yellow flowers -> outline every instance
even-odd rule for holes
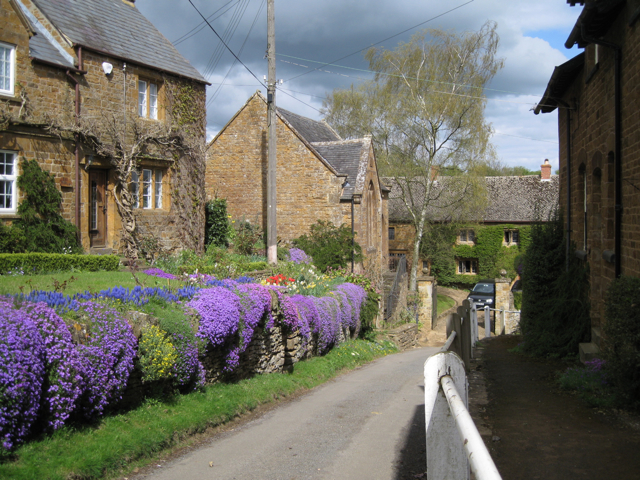
[[[178,355],[166,332],[154,325],[150,325],[142,334],[139,344],[138,355],[143,374],[143,382],[147,382],[171,378],[174,374],[174,366],[178,358]]]

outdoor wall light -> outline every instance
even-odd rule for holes
[[[105,74],[106,75],[107,75],[111,74],[113,67],[113,65],[112,64],[107,62],[103,62],[102,65],[103,70]]]

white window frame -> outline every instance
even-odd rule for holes
[[[153,207],[152,201],[153,197],[153,171],[150,169],[142,169],[142,209],[152,209]]]
[[[131,172],[130,191],[134,200],[134,208],[151,209],[163,209],[163,187],[164,171],[161,169],[142,169],[141,172],[135,171]]]
[[[0,79],[7,78],[6,73],[8,73],[9,85],[8,89],[3,85],[4,81],[0,85],[0,94],[12,96],[14,95],[15,76],[16,64],[16,46],[1,42],[0,42],[0,75],[1,73]],[[5,57],[8,50],[8,72],[6,72],[7,68],[7,63]],[[4,66],[5,71],[1,72]]]
[[[158,84],[138,79],[138,113],[139,117],[147,118],[155,120],[158,120],[158,93],[159,89]]]
[[[154,170],[154,207],[161,210],[163,202],[162,193],[162,188],[163,174],[162,170]]]
[[[18,164],[17,160],[18,156],[17,152],[13,151],[0,150],[0,154],[2,158],[2,163],[5,164],[8,155],[12,156],[12,174],[6,174],[6,170],[3,168],[2,173],[0,173],[0,182],[8,184],[11,191],[9,195],[3,195],[4,200],[9,196],[9,199],[11,206],[7,208],[4,203],[0,204],[0,214],[11,214],[17,212],[17,192]]]
[[[135,170],[131,172],[130,191],[133,197],[133,208],[139,208],[140,204],[139,191],[140,193],[139,182],[139,173]]]

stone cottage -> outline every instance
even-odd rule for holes
[[[277,227],[279,240],[286,242],[307,233],[310,226],[320,220],[352,226],[356,240],[361,246],[365,255],[365,263],[361,268],[386,265],[388,248],[386,232],[388,228],[387,203],[388,190],[379,181],[376,161],[370,137],[344,141],[328,124],[297,115],[284,109],[277,108]],[[267,127],[267,101],[260,92],[256,92],[242,107],[210,143],[207,150],[206,189],[208,198],[226,198],[230,215],[263,227],[266,223]]]
[[[506,247],[517,246],[520,242],[520,228],[541,221],[546,221],[558,205],[559,180],[557,175],[552,175],[550,162],[546,161],[541,167],[541,175],[484,177],[481,185],[486,195],[486,206],[471,215],[466,211],[465,227],[457,231],[456,245],[476,245],[476,226],[495,226],[504,225],[502,245]],[[414,243],[415,229],[411,222],[411,218],[392,179],[385,178],[384,181],[391,186],[389,205],[389,266],[392,271],[401,257],[407,257],[407,264],[411,265],[411,257]],[[455,256],[455,273],[459,275],[482,276],[483,272],[479,269],[477,257]],[[447,190],[447,176],[441,176],[433,180],[433,190]],[[442,213],[432,209],[429,213],[430,222],[439,223],[448,222],[450,218],[442,218]],[[419,269],[431,275],[429,265],[420,258]]]
[[[640,51],[640,5],[636,1],[602,0],[595,2],[573,0],[567,3],[584,7],[565,44],[568,49],[576,45],[584,50],[572,59],[555,68],[542,98],[535,110],[536,114],[558,111],[558,126],[560,170],[560,204],[566,211],[567,244],[574,242],[578,248],[577,255],[589,263],[590,276],[591,324],[591,344],[581,344],[581,358],[598,353],[604,320],[604,295],[612,280],[622,275],[640,276],[640,223],[638,214],[640,210],[640,126],[637,113],[640,107],[640,86],[637,80],[640,63],[637,56]]]
[[[81,243],[85,250],[98,253],[122,250],[124,217],[138,244],[147,239],[157,240],[162,248],[169,251],[185,247],[199,249],[203,247],[204,203],[205,80],[157,29],[136,9],[135,0],[0,0],[0,221],[9,223],[16,218],[20,194],[17,185],[21,159],[36,159],[44,170],[52,174],[63,198],[62,215],[78,227]],[[121,156],[132,158],[133,169],[122,169]]]

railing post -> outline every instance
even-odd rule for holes
[[[475,305],[472,301],[472,347],[475,347],[475,345],[479,337],[478,332],[478,325],[477,310]]]
[[[451,414],[449,405],[444,393],[440,387],[440,379],[446,375],[451,377],[463,403],[467,406],[468,388],[464,365],[459,356],[452,352],[434,354],[425,363],[424,369],[425,387],[426,450],[428,479],[469,480],[470,472],[469,463],[462,439],[457,429],[455,417]]]
[[[490,338],[491,334],[491,316],[490,309],[489,305],[484,307],[485,333],[485,338]]]

